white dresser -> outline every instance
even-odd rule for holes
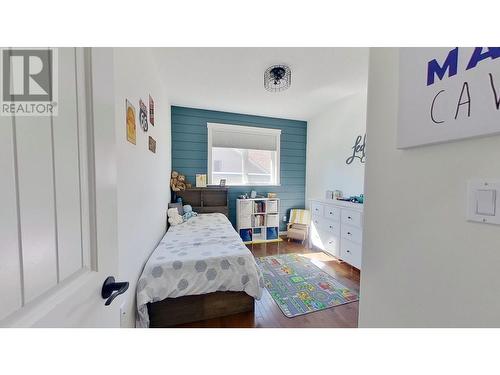
[[[310,209],[312,214],[312,218],[310,236],[310,247],[315,247],[325,251],[336,257],[361,270],[362,246],[363,205],[349,202],[325,199],[312,199],[310,202]]]

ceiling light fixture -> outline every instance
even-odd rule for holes
[[[291,72],[290,68],[286,65],[273,65],[266,70],[264,74],[264,85],[265,89],[272,92],[276,92],[283,91],[289,88],[291,84]]]

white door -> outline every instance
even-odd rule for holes
[[[118,268],[116,217],[116,177],[112,51],[107,49],[58,48],[57,53],[58,94],[58,115],[44,117],[36,116],[0,117],[0,247],[0,326],[29,327],[119,327],[119,296],[110,306],[106,307],[100,291],[106,277],[116,275]]]

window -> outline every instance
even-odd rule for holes
[[[221,179],[226,179],[226,185],[280,185],[280,138],[281,130],[255,127],[208,123],[208,184],[218,185]]]

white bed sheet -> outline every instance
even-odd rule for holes
[[[249,295],[257,299],[262,296],[263,280],[262,275],[251,252],[247,248],[225,215],[218,213],[199,215],[182,224],[170,228],[150,257],[145,266],[137,285],[137,327],[149,327],[149,319],[147,307],[148,302],[156,302],[168,298],[173,298],[188,295],[197,295],[220,291],[244,291]]]

